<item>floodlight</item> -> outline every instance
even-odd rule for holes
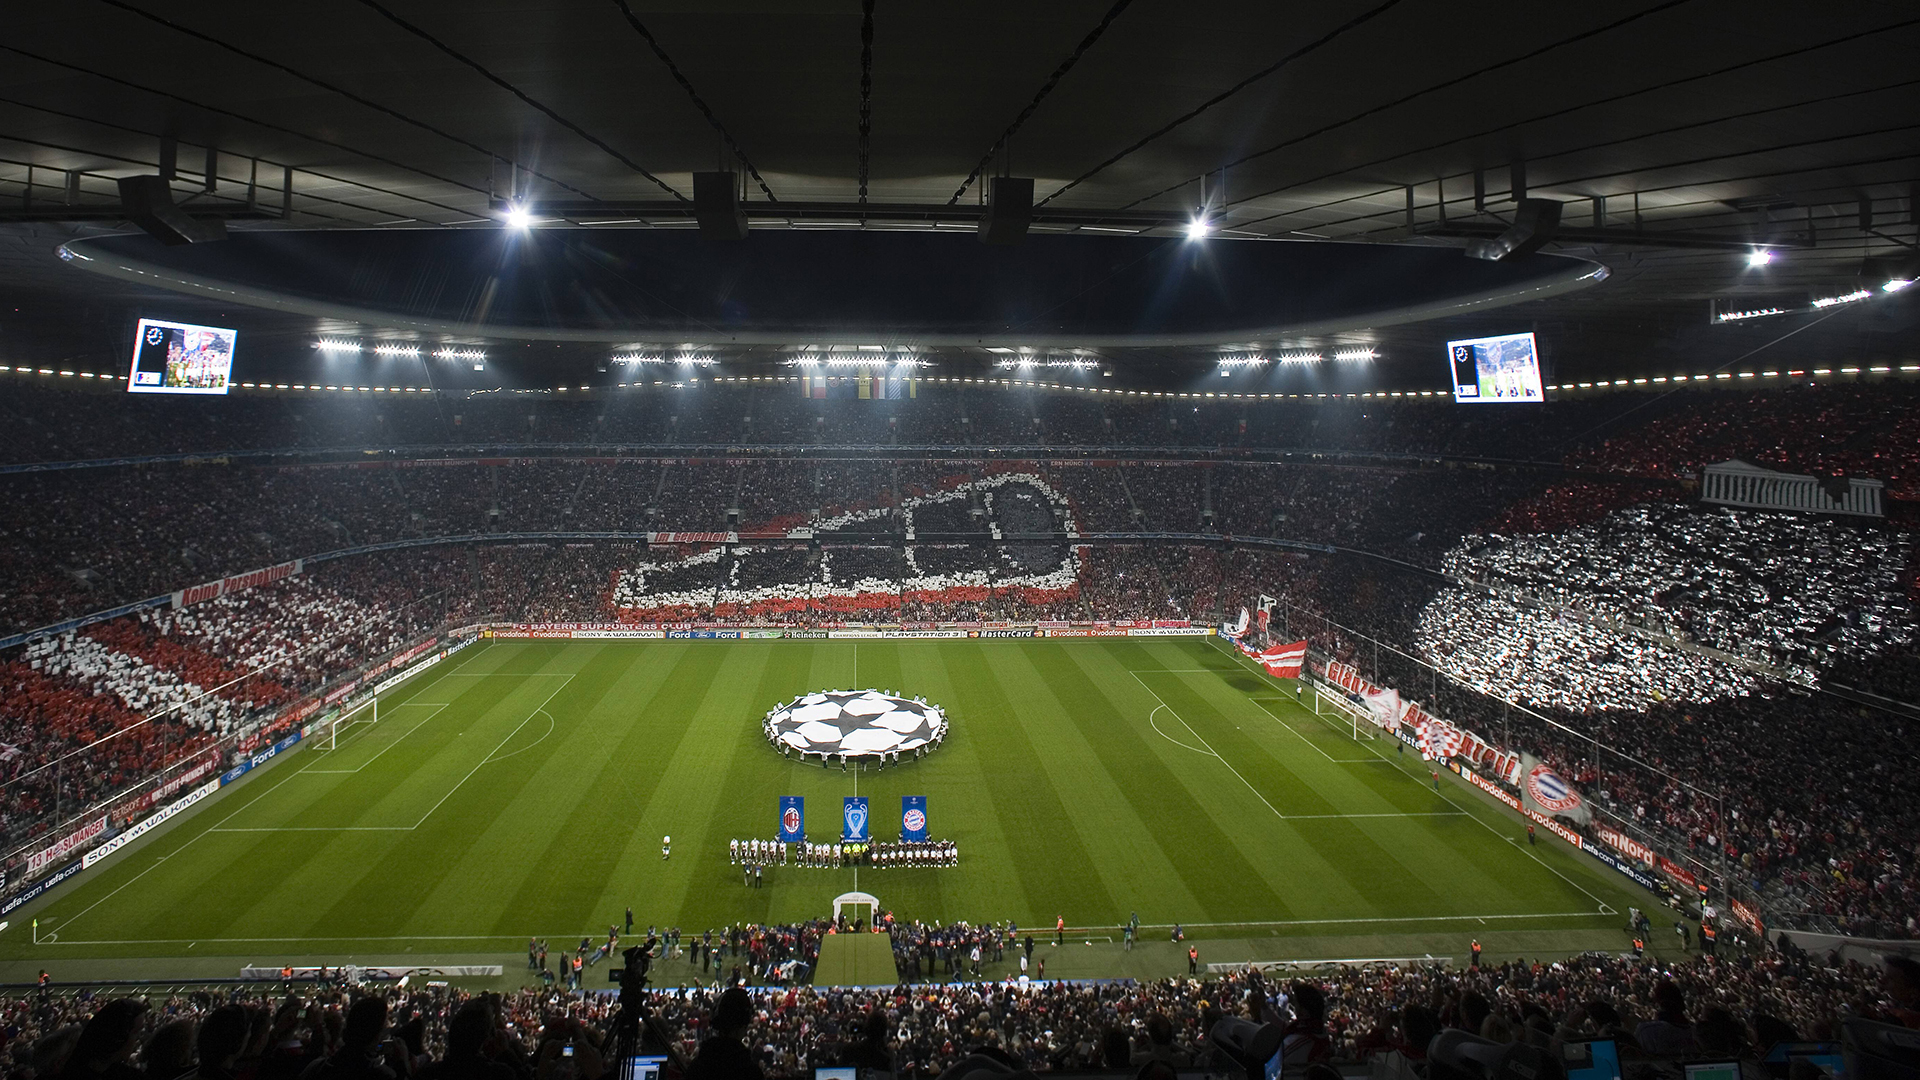
[[[511,204],[504,214],[504,222],[511,228],[518,230],[524,230],[530,228],[533,222],[532,215],[526,207],[520,204]]]
[[[1186,231],[1188,240],[1204,240],[1212,230],[1212,224],[1203,216],[1193,219],[1188,225]]]
[[[1748,265],[1755,268],[1767,266],[1773,261],[1774,255],[1770,250],[1762,248],[1752,251],[1748,257]]]

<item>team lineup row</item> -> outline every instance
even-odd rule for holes
[[[831,868],[862,866],[883,869],[888,868],[953,866],[958,864],[958,842],[948,840],[913,842],[822,843],[806,842],[793,843],[752,839],[731,839],[728,846],[730,864],[752,866],[793,865],[812,868]]]

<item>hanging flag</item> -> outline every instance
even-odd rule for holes
[[[902,842],[922,842],[928,839],[928,825],[925,796],[903,796],[901,838]]]
[[[1392,689],[1372,689],[1362,693],[1364,702],[1375,725],[1387,731],[1396,731],[1405,708],[1397,691]]]
[[[1305,639],[1297,642],[1273,645],[1264,650],[1250,654],[1257,661],[1275,678],[1299,678],[1309,645]]]
[[[1560,776],[1549,766],[1532,755],[1522,753],[1523,776],[1521,786],[1523,807],[1546,816],[1568,818],[1582,824],[1591,821],[1591,812],[1578,790]]]
[[[842,842],[867,842],[869,838],[868,798],[863,796],[844,796]]]
[[[778,840],[786,843],[801,842],[805,841],[803,797],[795,796],[781,796],[779,800]]]

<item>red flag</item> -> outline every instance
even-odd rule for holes
[[[1260,652],[1253,654],[1253,658],[1262,664],[1269,674],[1277,678],[1298,678],[1308,649],[1308,641],[1302,640],[1294,643],[1274,645]]]

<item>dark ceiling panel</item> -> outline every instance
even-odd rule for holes
[[[1593,195],[1607,196],[1607,226],[1799,244],[1762,271],[1745,266],[1744,252],[1585,240],[1547,248],[1610,267],[1602,287],[1513,308],[1496,321],[1556,333],[1557,362],[1591,372],[1647,355],[1717,355],[1746,328],[1701,340],[1708,305],[1851,288],[1864,258],[1912,252],[1920,104],[1910,59],[1920,44],[1920,15],[1893,5],[1797,5],[1764,12],[1727,0],[1657,0],[1577,5],[1358,0],[1301,7],[1241,0],[1204,4],[1135,0],[1054,88],[1014,140],[1007,162],[1044,197],[1227,88],[1377,7],[1382,10],[1060,195],[1060,207],[1186,209],[1207,196],[1227,231],[1356,239],[1395,247],[1465,242],[1407,235],[1407,185],[1414,186],[1416,232],[1435,225],[1438,180],[1451,222],[1507,219],[1507,165],[1526,158],[1531,194],[1564,200],[1567,225],[1590,225]],[[294,213],[290,221],[234,221],[233,232],[402,225],[492,229],[489,193],[552,200],[665,198],[638,168],[687,193],[691,173],[726,163],[721,137],[611,0],[387,3],[393,12],[562,118],[563,124],[360,0],[326,0],[290,8],[221,1],[74,0],[13,10],[0,46],[0,209],[33,202],[63,199],[64,170],[79,170],[81,203],[110,203],[116,178],[155,170],[163,133],[181,141],[176,197],[193,205],[243,198],[248,178],[261,177],[261,200],[277,207],[280,170],[294,169]],[[934,5],[878,1],[875,18],[871,192],[875,203],[943,202],[1106,12],[1112,0]],[[645,3],[630,6],[783,201],[852,200],[856,186],[860,2]],[[43,304],[45,317],[1,320],[0,349],[118,350],[114,332],[91,324],[186,300],[70,272],[50,255],[60,242],[124,228],[113,223],[0,223],[0,310]],[[1899,319],[1846,315],[1790,339],[1795,349],[1904,348]],[[1389,352],[1379,377],[1404,378],[1391,351],[1417,356],[1474,319],[1376,330]],[[312,321],[263,315],[256,339],[310,336]],[[196,196],[203,144],[221,149],[220,192]],[[1485,168],[1490,204],[1476,218],[1471,201],[1473,169]],[[758,227],[779,228],[778,207],[752,206]],[[1860,199],[1873,207],[1872,232],[1860,230]]]

